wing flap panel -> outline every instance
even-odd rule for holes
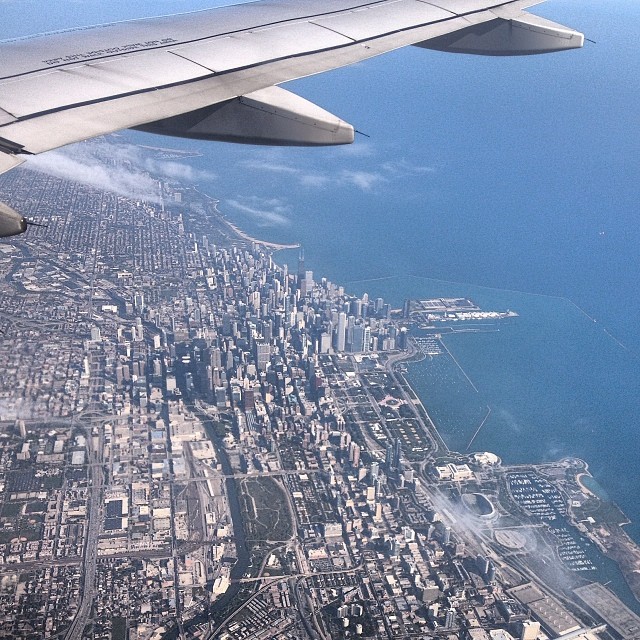
[[[374,51],[376,55],[411,45],[424,40],[429,40],[450,33],[467,25],[466,19],[462,17],[456,17],[445,21],[432,23],[415,29],[397,31],[366,42],[366,48]]]
[[[269,5],[260,7],[256,2],[248,6],[223,7],[171,16],[114,23],[47,34],[43,34],[1,43],[2,63],[0,70],[0,77],[33,73],[63,65],[94,62],[105,58],[156,50],[196,39],[200,39],[245,29],[273,20],[292,19],[305,14],[298,6],[285,7]]]
[[[354,131],[352,126],[307,100],[278,87],[271,87],[220,104],[216,104],[202,109],[138,127],[138,129],[159,134],[198,139],[284,146],[321,146],[353,143]]]
[[[364,40],[380,35],[380,25],[384,25],[384,30],[390,33],[396,31],[415,27],[420,24],[426,24],[447,19],[452,17],[452,13],[418,0],[401,0],[392,3],[365,7],[350,12],[313,20],[314,24],[324,26],[342,34],[354,40]]]
[[[269,60],[274,60],[352,43],[349,39],[322,27],[308,22],[299,22],[286,25],[244,33],[228,37],[216,38],[199,43],[182,46],[171,49],[174,53],[216,72],[220,72],[249,66]]]
[[[0,108],[0,126],[7,124],[16,120],[16,118],[9,113]]]
[[[426,0],[430,4],[440,8],[456,15],[461,15],[486,9],[488,4],[485,0]]]
[[[21,78],[0,83],[0,105],[18,117],[31,114],[35,103],[40,111],[49,111],[69,105],[97,100],[119,94],[152,88],[162,84],[169,84],[198,78],[211,73],[207,69],[166,51],[162,51],[67,68],[54,70],[38,75],[31,75]],[[0,125],[4,124],[0,111]]]
[[[0,152],[0,174],[1,174],[10,170],[24,162],[25,158],[21,157],[11,154]]]

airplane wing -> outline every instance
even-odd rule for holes
[[[172,16],[130,21],[36,36],[0,43],[0,174],[18,165],[29,155],[126,128],[138,128],[168,135],[259,144],[294,145],[326,145],[351,143],[355,134],[350,124],[276,85],[357,62],[410,44],[445,51],[492,55],[519,55],[550,52],[582,47],[583,35],[523,11],[543,0],[322,0],[263,0],[255,2]],[[0,208],[0,235],[8,235],[1,225],[8,215]]]

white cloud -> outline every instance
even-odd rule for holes
[[[255,220],[259,226],[285,226],[291,223],[288,215],[291,210],[290,206],[286,204],[281,200],[276,198],[260,198],[256,196],[251,196],[247,197],[239,196],[238,198],[226,200],[226,203],[237,210],[249,216]]]
[[[275,163],[254,159],[240,163],[244,167],[255,170],[290,176],[298,181],[303,186],[314,188],[323,188],[329,185],[348,187],[354,187],[366,191],[371,190],[375,185],[388,180],[380,173],[368,171],[348,169],[325,171],[292,166],[282,162]]]
[[[398,182],[406,178],[426,175],[436,172],[432,166],[416,164],[402,158],[387,160],[381,163],[375,161],[375,152],[371,145],[363,144],[354,152],[337,149],[328,156],[324,154],[320,156],[325,163],[318,166],[311,166],[310,156],[304,156],[297,164],[284,156],[281,149],[270,149],[258,151],[250,160],[241,161],[240,166],[251,170],[283,176],[287,180],[293,180],[305,187],[320,189],[328,186],[347,188],[355,188],[368,192],[385,183]]]
[[[322,188],[333,181],[331,176],[321,171],[313,171],[287,164],[279,158],[277,153],[263,152],[260,158],[242,161],[240,165],[248,169],[289,176],[297,180],[299,184],[307,187]]]
[[[31,158],[27,166],[32,169],[60,178],[81,183],[94,188],[111,192],[134,199],[157,203],[161,201],[160,191],[158,183],[147,174],[135,170],[129,167],[116,164],[107,165],[94,156],[81,152],[70,153],[65,150],[51,152]]]
[[[434,167],[425,165],[418,165],[411,163],[402,157],[401,159],[388,161],[381,165],[383,170],[395,176],[416,176],[434,173],[436,171]]]
[[[251,159],[240,162],[241,166],[251,169],[274,173],[295,174],[301,173],[299,169],[280,163],[275,163],[268,160]]]
[[[217,176],[210,172],[202,171],[195,169],[189,165],[174,161],[147,159],[144,164],[145,168],[152,174],[159,175],[167,178],[190,183],[204,182],[214,180]]]
[[[340,182],[343,184],[352,185],[357,187],[364,191],[369,191],[379,183],[388,182],[387,178],[379,173],[359,170],[342,170],[340,176]]]
[[[164,160],[151,157],[149,152],[130,144],[115,144],[99,140],[67,147],[36,156],[29,160],[28,167],[41,172],[134,199],[157,203],[161,202],[161,191],[157,178],[180,181],[191,184],[201,181],[209,181],[215,179],[215,174],[195,169],[187,164],[172,160]]]
[[[318,188],[322,188],[331,183],[332,181],[331,177],[325,174],[319,173],[301,173],[298,177],[300,183],[304,186],[306,186]]]

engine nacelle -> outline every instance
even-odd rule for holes
[[[3,203],[0,203],[0,237],[8,237],[18,235],[25,232],[27,228],[27,222],[25,218]]]
[[[354,139],[354,130],[352,126],[316,105],[288,91],[275,86],[194,111],[135,127],[136,129],[157,134],[188,138],[250,144],[284,146],[321,146],[351,144]]]

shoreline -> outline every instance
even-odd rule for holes
[[[585,471],[576,475],[576,481],[579,486],[583,492],[588,496],[596,499],[600,500],[602,499],[587,487],[585,485],[582,480],[585,477],[589,477],[593,478],[593,476],[585,470]]]
[[[228,227],[239,239],[261,245],[268,249],[275,251],[290,249],[297,249],[301,247],[301,243],[290,244],[273,242],[260,239],[249,235],[228,219],[218,208],[219,200],[201,191],[196,187],[192,187],[195,192],[201,196],[207,199],[210,208],[218,220]]]
[[[237,236],[246,241],[252,242],[256,244],[259,244],[269,249],[276,251],[300,248],[301,244],[286,244],[267,241],[256,238],[249,235],[227,219],[218,211],[216,206],[216,211],[222,218],[225,224],[231,228]]]
[[[573,307],[588,320],[594,324],[598,324],[600,329],[614,342],[621,348],[631,354],[640,357],[640,354],[632,348],[628,346],[620,339],[613,334],[611,329],[599,323],[599,321],[570,297],[558,294],[540,293],[539,292],[507,288],[503,288],[469,282],[426,277],[409,274],[402,275],[391,275],[347,281],[343,285],[364,285],[368,283],[393,280],[399,278],[404,278],[416,280],[423,280],[441,284],[465,287],[470,287],[491,292],[506,293],[532,297],[537,298],[546,298],[567,303]]]

